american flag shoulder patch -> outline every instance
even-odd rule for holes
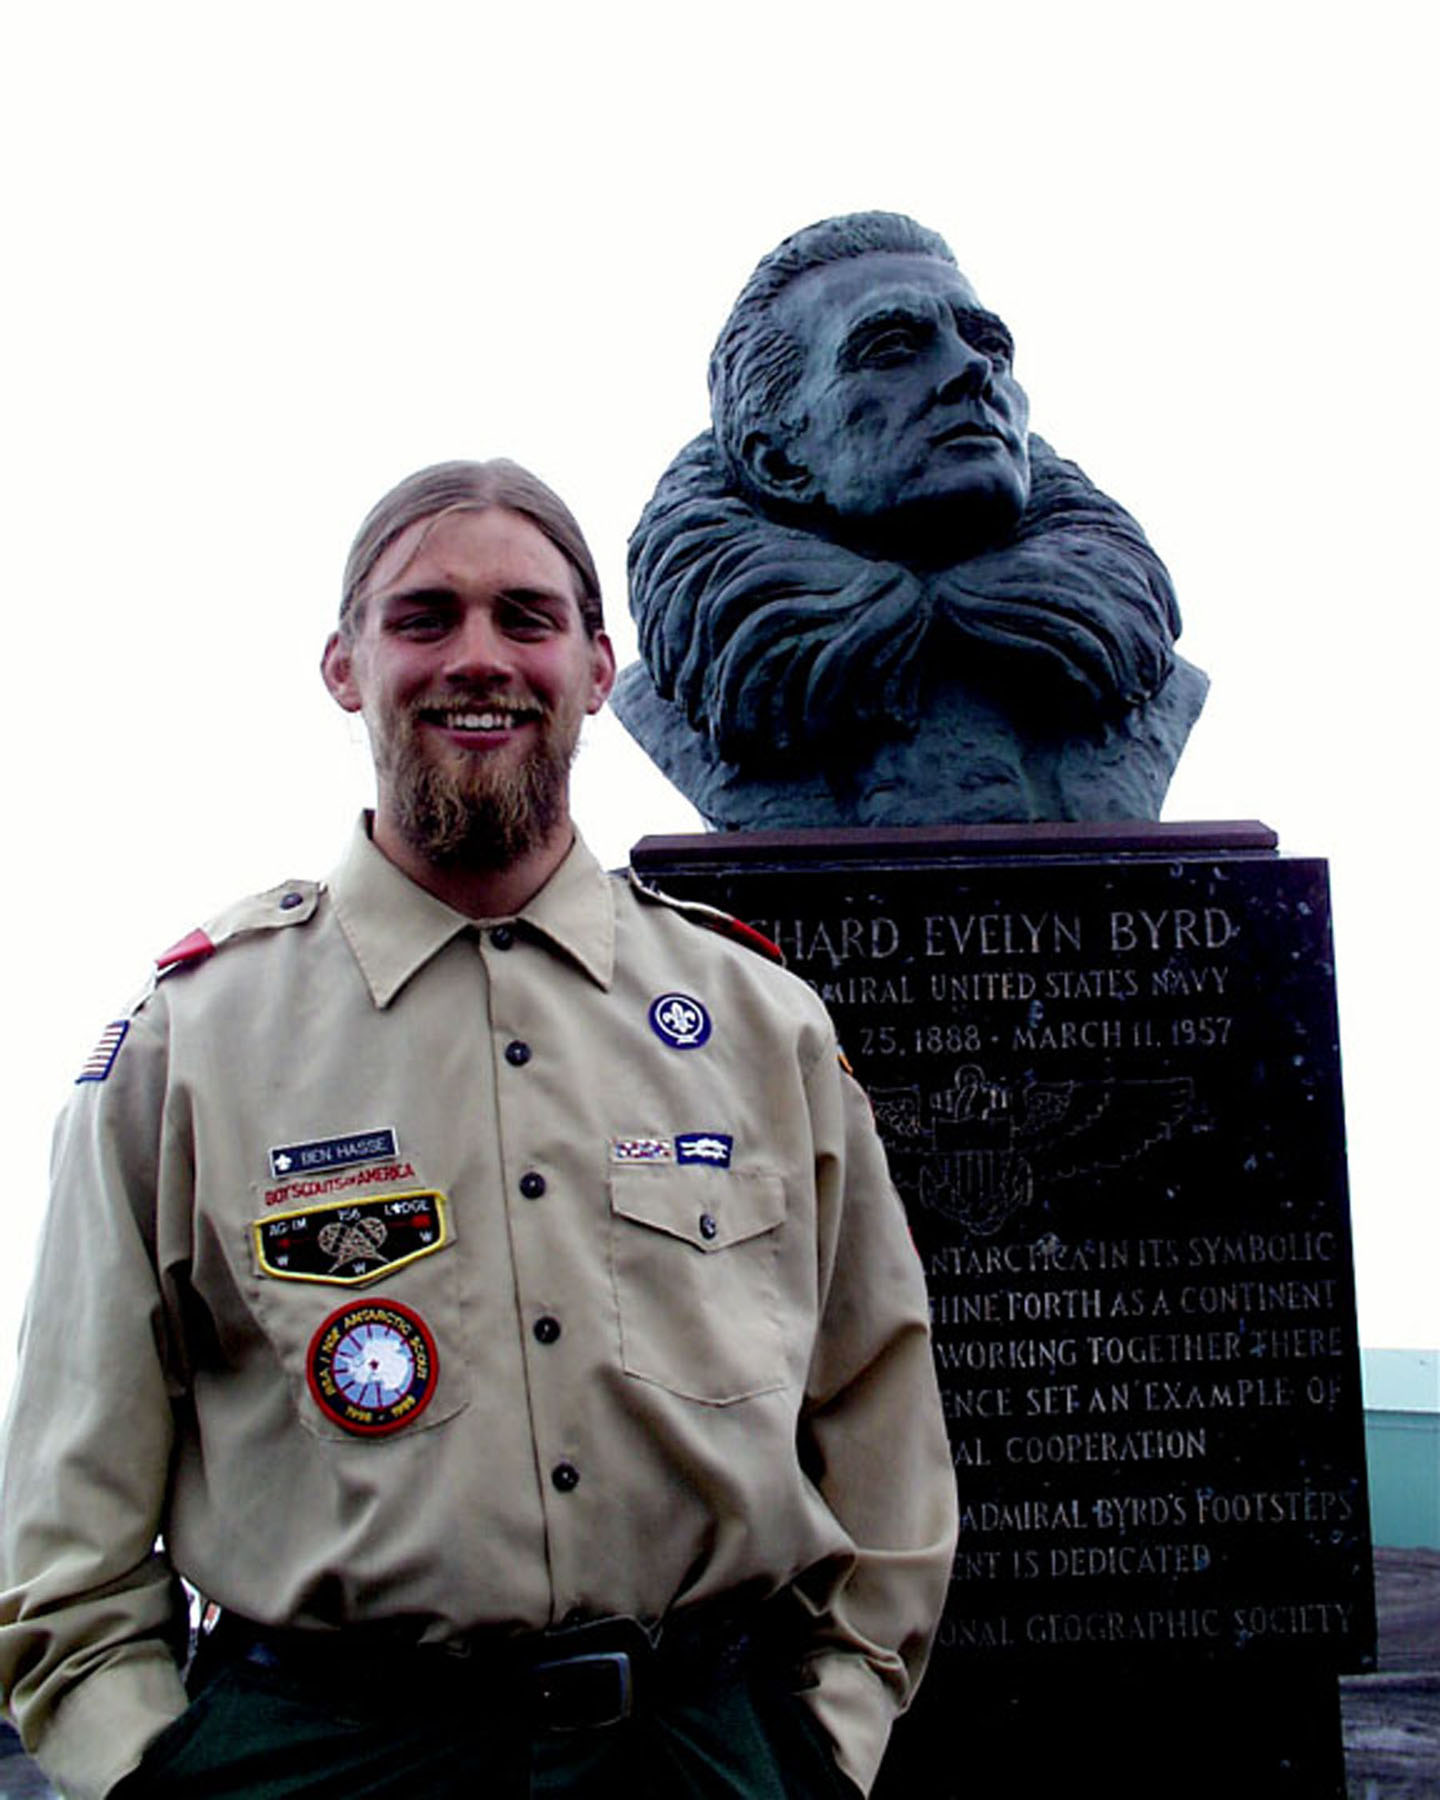
[[[111,1022],[104,1028],[96,1045],[85,1062],[76,1079],[76,1083],[105,1081],[111,1071],[130,1026],[130,1021],[126,1019]]]

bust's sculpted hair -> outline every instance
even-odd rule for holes
[[[363,607],[364,588],[385,551],[409,526],[455,511],[501,507],[526,517],[563,554],[577,576],[579,609],[587,632],[592,638],[604,629],[600,584],[593,559],[578,522],[563,501],[544,482],[511,460],[500,458],[484,462],[452,461],[428,466],[405,478],[382,497],[365,518],[350,548],[344,571],[340,617],[340,631],[353,635]]]
[[[794,523],[771,519],[729,480],[711,432],[686,447],[665,472],[630,541],[630,592],[642,657],[655,688],[731,762],[853,755],[863,737],[902,738],[913,732],[930,684],[967,678],[1007,692],[1016,710],[1046,724],[1079,727],[1113,718],[1155,695],[1171,671],[1179,618],[1169,577],[1133,518],[1033,435],[1031,499],[1013,535],[998,546],[945,567],[919,569],[866,557]]]
[[[741,291],[713,349],[709,367],[712,424],[731,479],[744,485],[743,443],[750,432],[767,422],[789,423],[790,401],[803,369],[804,349],[779,323],[773,303],[788,284],[810,270],[866,254],[891,253],[928,255],[954,266],[954,256],[941,236],[899,213],[867,212],[826,219],[792,234],[761,260]]]

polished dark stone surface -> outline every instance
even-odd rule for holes
[[[1140,827],[1107,844],[1093,833],[989,834],[979,845],[888,835],[865,863],[854,840],[756,845],[715,838],[637,846],[636,867],[659,886],[728,909],[779,942],[791,965],[825,997],[876,1113],[930,1282],[937,1357],[956,1459],[963,1523],[951,1602],[927,1688],[897,1739],[895,1769],[944,1732],[961,1694],[979,1699],[994,1767],[1029,1757],[1036,1781],[1058,1743],[1083,1743],[1085,1718],[1115,1722],[1102,1697],[1124,1683],[1163,1744],[1183,1692],[1221,1707],[1253,1736],[1271,1713],[1278,1733],[1267,1793],[1325,1793],[1335,1770],[1335,1674],[1373,1664],[1374,1624],[1327,881],[1324,863],[1278,856],[1264,827]],[[1243,1791],[1223,1751],[1228,1734],[1194,1750],[1197,1791]],[[1285,1786],[1300,1739],[1313,1744],[1307,1786]],[[1144,1791],[1144,1746],[1130,1759],[1136,1792]]]

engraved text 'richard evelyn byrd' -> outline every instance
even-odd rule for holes
[[[885,872],[804,882],[771,876],[758,909],[742,887],[708,893],[770,935],[828,1003],[876,1113],[930,1281],[936,1354],[961,1493],[961,1537],[941,1654],[1080,1655],[1104,1645],[1225,1656],[1283,1645],[1338,1663],[1366,1625],[1346,1576],[1366,1527],[1357,1445],[1353,1307],[1333,1025],[1324,979],[1329,944],[1322,877],[1311,864],[1157,867],[1115,875],[1027,869],[920,878]]]

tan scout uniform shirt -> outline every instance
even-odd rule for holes
[[[815,1618],[811,1702],[863,1786],[923,1665],[947,1584],[954,1523],[953,1479],[932,1373],[921,1272],[861,1094],[839,1069],[829,1019],[805,984],[604,873],[580,845],[511,927],[477,927],[403,877],[361,833],[326,888],[297,883],[246,903],[217,924],[218,953],[163,979],[135,1011],[106,1075],[79,1084],[58,1131],[54,1197],[27,1323],[3,1491],[0,1672],[27,1740],[70,1795],[100,1795],[187,1703],[167,1640],[181,1618],[172,1567],[221,1604],[262,1623],[319,1628],[417,1614],[437,1639],[476,1627],[534,1631],[579,1615],[658,1615],[744,1587],[766,1593],[796,1582]]]

